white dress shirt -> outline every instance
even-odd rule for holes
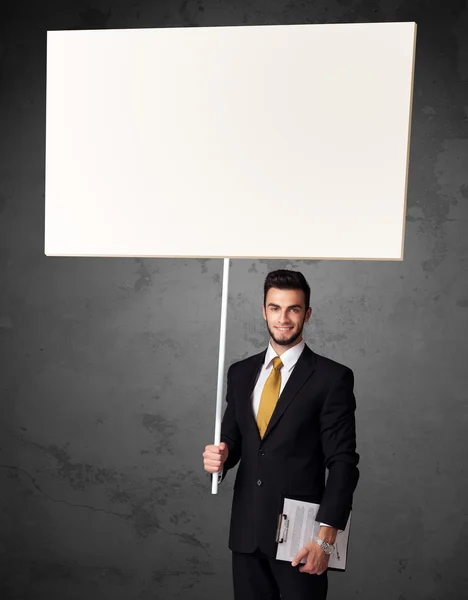
[[[258,411],[263,388],[273,368],[273,360],[277,355],[270,342],[266,353],[264,363],[261,369],[255,386],[252,395],[252,402],[255,419],[257,417]],[[280,396],[297,362],[305,347],[305,343],[303,339],[301,342],[283,353],[280,358],[284,366],[280,369],[281,379]]]
[[[257,418],[263,388],[273,368],[273,360],[277,355],[270,342],[265,356],[264,363],[259,374],[251,397],[254,416]],[[280,357],[283,365],[280,371],[281,375],[281,379],[280,396],[297,362],[305,347],[305,341],[301,339],[301,342],[284,352]],[[223,469],[219,473],[219,481],[222,479]],[[321,526],[332,527],[324,523],[320,523]]]

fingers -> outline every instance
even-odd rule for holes
[[[305,548],[303,548],[294,558],[291,564],[295,567],[296,566],[300,563],[302,559],[308,555],[308,550]]]
[[[205,453],[201,456],[203,456],[204,460],[209,462],[213,464],[217,462],[220,466],[224,461],[222,455],[218,455],[213,453]]]
[[[205,461],[204,466],[205,471],[209,472],[210,473],[217,473],[221,471],[222,467],[223,466],[219,465],[207,464]]]
[[[299,568],[299,571],[302,573],[315,574],[319,575],[320,574],[318,571],[317,567],[311,562],[307,562],[304,566]]]
[[[204,463],[205,466],[213,467],[214,468],[221,469],[222,465],[222,461],[218,460],[208,459],[205,458]]]
[[[301,573],[321,575],[326,569],[326,567],[321,559],[316,557],[316,553],[308,547],[306,545],[294,558],[291,564],[295,567],[300,564],[299,569]],[[304,564],[300,565],[301,561],[307,557],[307,560]]]
[[[221,469],[223,464],[221,460],[219,458],[215,459],[205,458],[204,459],[204,466],[205,470],[211,473],[219,472]]]
[[[227,447],[225,443],[221,443],[220,446],[212,445],[207,445],[203,454],[201,455],[205,458],[208,458],[213,460],[218,459],[223,461],[227,458],[228,451]]]
[[[302,567],[298,568],[300,572],[309,574],[314,575],[321,575],[327,570],[328,566],[322,563],[324,561],[314,559],[314,557],[309,557],[307,561]]]
[[[220,447],[216,445],[210,444],[212,445],[206,445],[205,448],[205,452],[208,452],[216,454],[220,454],[221,452]]]
[[[226,459],[226,452],[227,448],[224,442],[219,445],[207,445],[202,455],[204,459],[204,467],[206,471],[210,473],[214,473],[219,472],[222,468],[223,464]]]
[[[212,474],[220,472],[221,469],[216,467],[206,466],[205,464],[204,468],[208,473]]]
[[[205,448],[205,453],[220,455],[221,455],[227,450],[227,446],[223,441],[219,446],[215,445],[207,445]]]
[[[309,554],[307,562],[302,566],[299,569],[300,572],[310,573],[311,574],[315,572],[316,570],[316,566],[313,561],[311,556]]]

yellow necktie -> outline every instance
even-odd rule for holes
[[[260,401],[257,417],[257,423],[261,438],[263,438],[269,422],[273,413],[278,400],[281,386],[281,374],[280,370],[283,365],[281,358],[277,356],[273,360],[273,368],[269,376],[264,385]]]

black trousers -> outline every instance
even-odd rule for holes
[[[319,575],[312,575],[298,571],[300,566],[294,567],[288,562],[276,560],[257,550],[253,553],[248,554],[232,552],[232,563],[235,600],[326,600],[328,588],[328,575],[327,571]]]

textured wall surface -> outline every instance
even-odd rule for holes
[[[466,547],[468,543],[468,338],[468,11],[465,1],[410,2],[331,0],[317,2],[208,0],[111,2],[58,0],[27,2],[10,0],[0,11],[0,552],[0,594],[3,599],[123,600],[232,598],[229,554],[227,541],[232,475],[213,498],[201,458],[204,445],[212,442],[217,368],[222,260],[147,260],[46,258],[43,253],[46,29],[59,29],[394,21],[416,20],[418,35],[405,257],[403,262],[341,262],[233,261],[231,269],[226,365],[264,348],[268,339],[261,314],[262,284],[267,271],[281,267],[300,269],[311,283],[313,316],[304,336],[316,351],[352,366],[356,375],[358,450],[361,455],[361,480],[356,494],[348,572],[330,574],[330,599],[430,600],[467,597]],[[288,207],[285,216],[300,235],[314,235],[314,228]],[[276,217],[265,211],[265,224],[275,236]]]

